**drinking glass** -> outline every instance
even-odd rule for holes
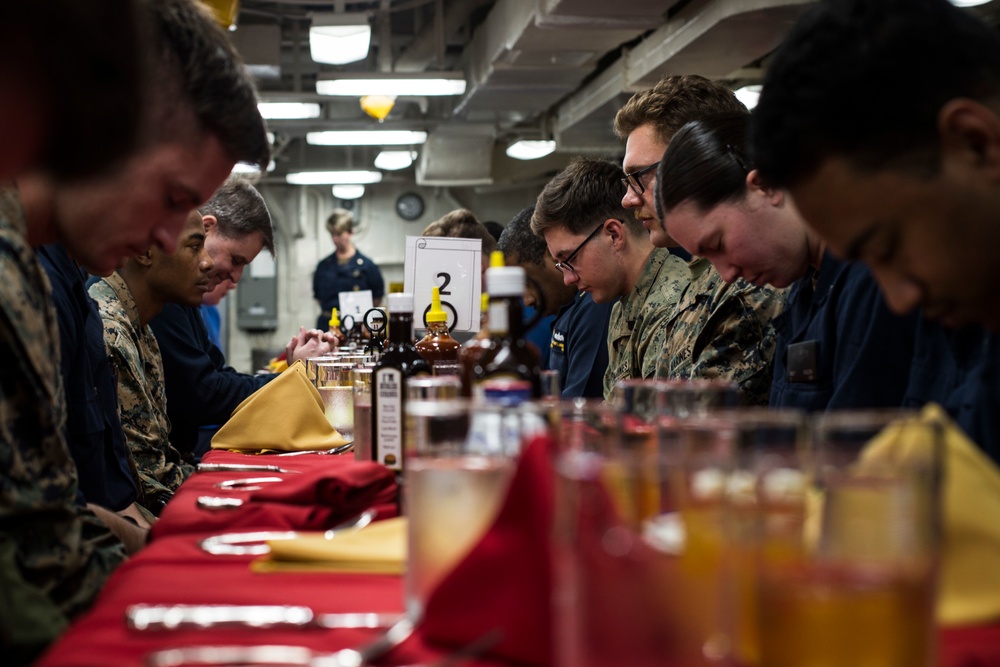
[[[371,432],[372,424],[371,376],[373,371],[369,368],[354,368],[352,372],[354,443],[354,455],[356,460],[369,461],[373,460]]]
[[[657,523],[662,510],[657,502],[671,496],[660,484],[668,479],[669,459],[658,456],[654,439],[645,431],[637,438],[627,438],[624,426],[627,415],[611,405],[584,399],[562,401],[555,468],[556,476],[556,508],[553,535],[556,662],[560,667],[643,667],[668,664],[677,657],[676,609],[672,602],[678,582],[678,540],[669,525]]]
[[[877,665],[881,667],[926,667],[933,664],[935,652],[933,616],[937,565],[939,554],[939,487],[941,459],[941,438],[934,426],[917,421],[914,414],[896,411],[830,413],[816,419],[812,434],[805,519],[803,523],[801,549],[782,561],[760,561],[760,664],[770,667],[831,667],[843,665]]]
[[[664,418],[663,430],[675,440],[678,453],[674,469],[677,515],[685,539],[680,558],[681,581],[676,593],[679,606],[686,610],[681,620],[681,649],[684,665],[759,665],[757,564],[761,558],[778,557],[778,535],[791,535],[793,545],[801,534],[805,481],[802,464],[807,428],[803,412],[754,408],[710,411],[675,420]],[[772,520],[775,540],[761,540],[761,524]]]
[[[513,459],[500,450],[486,446],[475,436],[474,416],[481,416],[485,406],[474,405],[469,399],[444,399],[426,400],[410,399],[406,404],[408,443],[405,456],[405,477],[404,507],[408,522],[408,561],[405,582],[406,611],[415,618],[419,617],[432,591],[441,580],[474,546],[492,523],[501,504],[514,469]]]
[[[324,356],[309,357],[305,359],[305,366],[308,379],[315,385],[317,376],[317,365],[320,363],[332,363],[336,361],[337,357],[330,355],[322,355]]]
[[[554,369],[548,369],[540,371],[541,396],[545,399],[558,399],[561,395],[561,383],[559,371]]]
[[[346,440],[354,440],[354,380],[352,376],[353,366],[344,363],[323,361],[316,364],[316,385],[324,404],[326,418],[334,429],[338,431]]]

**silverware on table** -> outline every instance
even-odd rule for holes
[[[228,489],[256,490],[260,488],[260,484],[282,482],[285,478],[277,477],[257,477],[231,480],[226,480],[215,485],[220,488]]]
[[[269,541],[293,539],[303,534],[295,531],[255,531],[253,532],[227,533],[213,536],[204,539],[198,544],[203,550],[214,555],[262,555],[270,552]],[[378,513],[373,507],[359,514],[329,529],[322,534],[329,540],[342,532],[358,530],[368,525]]]
[[[199,496],[196,502],[197,507],[212,510],[219,510],[234,509],[243,506],[244,502],[241,498],[229,497],[203,496]]]
[[[222,463],[199,463],[196,468],[196,472],[264,472],[287,473],[298,473],[299,471],[284,469],[276,465],[268,464],[244,464]]]
[[[275,455],[279,457],[304,455],[308,454],[331,455],[337,455],[345,453],[352,450],[354,447],[354,442],[352,441],[327,450],[306,450],[286,452]]]
[[[269,645],[247,646],[230,645],[226,646],[188,646],[155,651],[147,656],[145,662],[151,667],[179,667],[183,665],[270,665],[274,666],[295,665],[306,667],[360,667],[383,656],[409,638],[414,629],[414,622],[404,616],[374,640],[357,648],[346,648],[333,653],[321,653],[305,647]]]
[[[224,626],[259,628],[286,627],[315,628],[385,628],[394,624],[399,618],[399,614],[361,613],[337,613],[315,614],[311,608],[304,606],[264,605],[157,605],[135,604],[126,609],[126,621],[129,628],[138,631],[159,631],[192,628],[210,628]]]

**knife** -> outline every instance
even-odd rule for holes
[[[198,463],[196,470],[198,472],[265,472],[288,473],[295,473],[300,471],[298,471],[284,469],[276,465],[264,464],[240,464],[218,463]]]
[[[231,645],[227,646],[188,646],[159,650],[147,655],[144,662],[150,667],[178,667],[182,665],[267,665],[272,667],[278,665],[297,665],[303,667],[361,667],[383,656],[411,636],[415,624],[404,616],[397,621],[374,640],[357,648],[347,648],[331,653],[320,653],[301,646],[254,645],[246,646]]]
[[[157,605],[135,604],[126,609],[126,621],[129,628],[138,631],[152,631],[229,626],[256,628],[291,627],[310,628],[381,628],[390,626],[399,619],[400,614],[368,613],[342,613],[316,614],[307,606],[261,605]]]

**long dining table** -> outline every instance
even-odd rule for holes
[[[259,472],[198,472],[181,486],[156,526],[149,544],[112,575],[97,600],[36,663],[40,667],[131,667],[172,664],[163,650],[198,646],[260,646],[303,647],[321,655],[366,644],[379,636],[385,629],[343,629],[231,626],[204,628],[184,627],[166,630],[129,628],[125,611],[134,605],[302,605],[317,613],[374,613],[402,616],[404,606],[403,577],[398,575],[304,571],[259,572],[249,566],[255,555],[211,555],[201,548],[202,539],[228,531],[224,511],[199,507],[198,498],[207,494],[218,495],[218,481],[261,476]],[[1000,624],[942,630],[939,637],[941,667],[1000,667]],[[206,463],[276,464],[293,475],[345,464],[352,458],[316,454],[282,457],[212,451],[203,458]],[[388,667],[407,665],[435,665],[448,655],[449,648],[431,645],[418,630],[374,663]],[[256,506],[249,492],[234,491],[231,495],[243,501],[240,530],[289,530],[289,519],[277,512]],[[511,664],[480,656],[463,659],[460,664],[489,667]],[[396,514],[392,502],[380,503],[379,519]],[[278,655],[292,656],[292,649],[278,649]]]

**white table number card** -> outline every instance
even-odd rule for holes
[[[449,327],[458,332],[473,332],[479,330],[482,283],[481,240],[443,237],[419,237],[407,236],[404,270],[404,289],[414,295],[414,329],[425,329],[423,316],[430,308],[432,287],[437,286],[440,290],[443,309],[447,315]]]
[[[371,290],[361,290],[357,291],[338,292],[339,304],[338,315],[342,322],[345,316],[350,315],[356,323],[360,323],[365,313],[373,307],[373,299]]]

